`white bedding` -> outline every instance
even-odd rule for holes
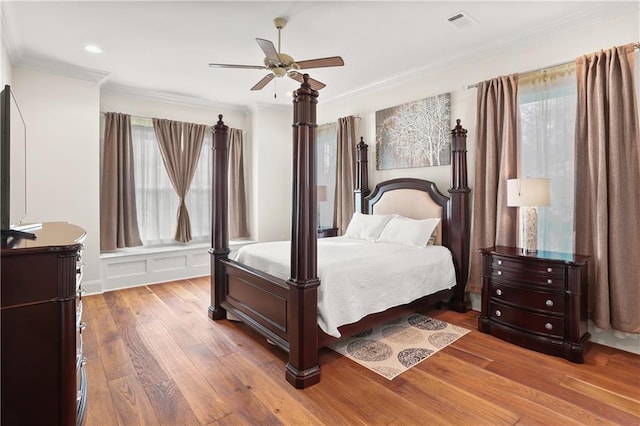
[[[325,333],[335,337],[341,337],[337,327],[355,322],[369,314],[380,312],[392,307],[408,303],[423,296],[453,287],[455,283],[455,273],[450,251],[443,246],[412,247],[396,244],[373,242],[340,237],[318,239],[318,275],[320,282],[318,289],[318,324]],[[234,260],[284,280],[290,277],[290,241],[251,244],[243,247],[232,256]]]

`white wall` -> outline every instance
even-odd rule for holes
[[[27,211],[26,222],[66,221],[82,227],[87,231],[84,256],[85,268],[84,281],[89,283],[100,279],[99,268],[99,150],[98,142],[99,132],[99,87],[97,83],[38,72],[16,67],[13,71],[13,88],[27,126]]]
[[[254,110],[252,116],[253,142],[252,178],[255,190],[252,195],[251,209],[256,213],[253,217],[253,228],[258,230],[253,239],[260,241],[273,241],[289,239],[291,234],[291,203],[292,185],[291,181],[292,171],[292,116],[293,106],[289,107],[259,107]]]
[[[2,88],[7,84],[12,85],[12,68],[4,43],[4,39],[0,46],[0,84]]]

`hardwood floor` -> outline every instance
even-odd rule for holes
[[[105,293],[83,298],[83,316],[89,327],[82,333],[88,379],[88,399],[84,425],[189,425],[286,424],[369,425],[458,424],[489,425],[514,424],[607,424],[640,425],[640,356],[594,344],[586,355],[585,364],[580,365],[518,347],[477,331],[477,312],[462,314],[449,311],[431,311],[427,314],[473,331],[391,382],[326,348],[321,351],[321,383],[305,390],[295,390],[283,379],[286,355],[240,323],[225,321],[212,322],[207,316],[209,301],[209,278],[203,277]]]

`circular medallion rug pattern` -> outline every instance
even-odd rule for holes
[[[452,343],[469,332],[469,330],[420,314],[411,314],[383,324],[359,334],[342,340],[330,346],[330,348],[390,380]]]

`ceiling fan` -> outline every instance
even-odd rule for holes
[[[257,43],[265,54],[264,65],[242,65],[210,63],[209,66],[213,68],[257,69],[269,70],[270,72],[251,88],[252,91],[260,90],[276,77],[282,77],[286,75],[296,81],[303,82],[303,75],[297,71],[304,69],[325,67],[344,66],[344,61],[340,56],[336,56],[300,61],[295,61],[291,56],[280,51],[281,37],[281,30],[287,25],[287,20],[283,18],[275,18],[274,23],[278,31],[278,49],[276,50],[274,44],[268,40],[256,38]],[[325,84],[309,77],[308,81],[313,89],[318,90],[326,86]]]

